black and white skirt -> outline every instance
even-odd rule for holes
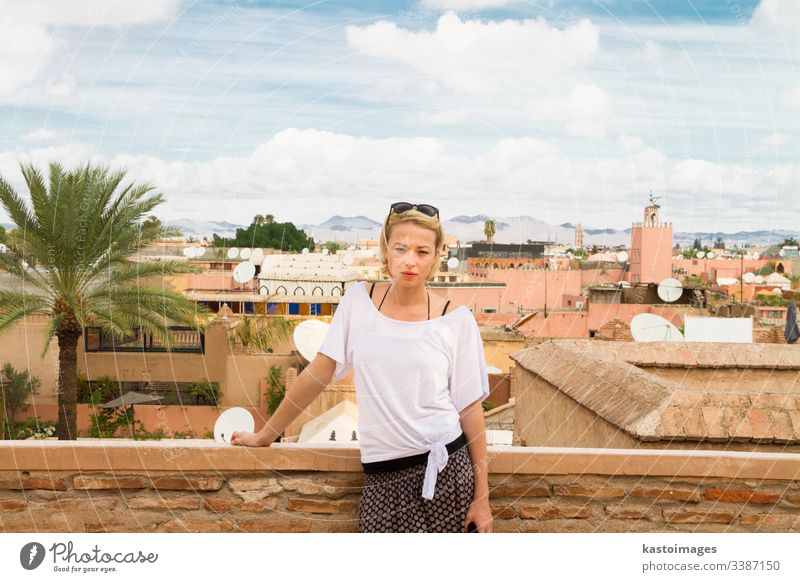
[[[359,507],[359,531],[365,533],[394,532],[418,532],[455,533],[464,531],[466,513],[473,500],[474,492],[474,474],[468,447],[464,446],[450,454],[445,468],[438,474],[433,500],[422,498],[422,489],[427,462],[394,471],[365,472],[362,496]]]

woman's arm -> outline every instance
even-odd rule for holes
[[[460,424],[468,442],[468,447],[474,470],[474,497],[466,516],[465,531],[468,523],[474,522],[480,532],[491,532],[493,527],[493,520],[489,504],[488,469],[488,459],[484,419],[482,404],[480,398],[462,410],[460,414]]]
[[[234,432],[231,439],[231,444],[255,447],[269,446],[287,427],[329,384],[335,370],[336,361],[326,355],[319,353],[297,378],[294,384],[286,394],[278,407],[261,430],[257,433],[238,431]]]

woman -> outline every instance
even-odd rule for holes
[[[481,402],[489,393],[482,343],[474,316],[465,305],[448,312],[449,303],[430,295],[425,284],[435,275],[446,240],[436,207],[401,202],[392,204],[381,233],[382,272],[391,281],[367,286],[363,281],[355,285],[343,296],[325,339],[314,360],[304,370],[264,428],[257,433],[234,432],[232,445],[266,446],[273,442],[296,416],[329,384],[334,373],[339,381],[355,370],[362,466],[365,474],[363,492],[359,508],[359,525],[362,532],[405,532],[492,531],[492,515],[489,507],[486,441]]]

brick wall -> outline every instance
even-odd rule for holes
[[[291,444],[255,449],[225,446],[208,441],[116,442],[84,440],[73,443],[53,441],[7,441],[0,444],[0,526],[4,532],[236,532],[357,532],[357,511],[362,482],[357,449],[346,447],[308,449]],[[490,447],[490,485],[496,532],[624,532],[628,531],[779,532],[800,530],[800,456],[784,454],[745,455],[726,452],[608,450],[552,448]]]

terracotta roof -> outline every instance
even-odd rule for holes
[[[800,371],[800,348],[787,345],[752,344],[745,347],[725,344],[595,342],[591,340],[553,340],[513,353],[509,356],[528,371],[538,376],[599,416],[635,438],[645,441],[677,440],[723,442],[730,441],[749,441],[800,444],[800,386],[796,381],[787,393],[770,393],[759,390],[732,392],[698,391],[648,372],[647,367],[673,367],[690,369],[713,368],[739,368]]]

